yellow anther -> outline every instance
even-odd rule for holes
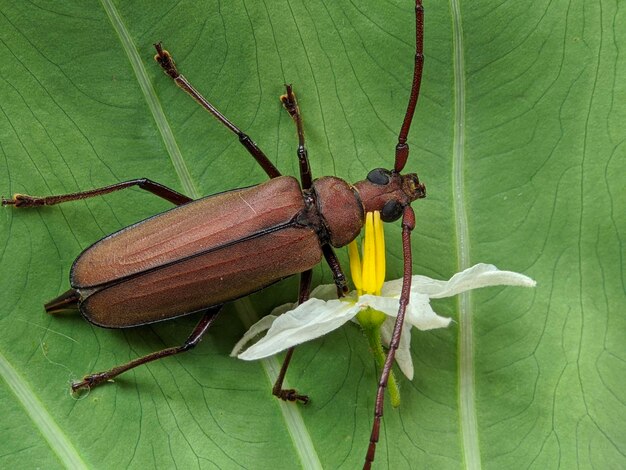
[[[348,246],[349,254],[350,268],[352,280],[355,286],[358,295],[362,295],[362,269],[360,257],[358,247],[355,239]]]
[[[378,211],[367,213],[364,230],[364,235],[362,241],[362,259],[359,255],[356,241],[351,242],[348,247],[349,251],[350,267],[353,282],[357,290],[357,295],[367,294],[380,295],[385,276],[385,249],[383,225]]]
[[[383,283],[384,285],[386,264],[385,253],[384,230],[379,211],[375,211],[373,218],[373,226],[375,250],[375,294],[380,296]]]
[[[366,294],[374,294],[376,287],[376,268],[375,264],[376,260],[375,253],[373,217],[372,213],[366,213],[365,234],[362,242],[363,260],[363,272],[362,276],[363,290]]]

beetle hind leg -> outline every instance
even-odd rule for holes
[[[125,364],[117,366],[105,371],[85,376],[80,382],[76,382],[71,385],[72,392],[77,392],[84,389],[91,389],[108,381],[129,370],[141,365],[166,357],[174,355],[191,350],[199,343],[203,336],[216,319],[222,306],[221,305],[208,309],[185,342],[182,345],[161,350],[133,360]]]

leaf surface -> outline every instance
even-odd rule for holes
[[[625,62],[619,46],[626,38],[624,11],[615,3],[566,4],[562,2],[502,3],[426,2],[425,68],[422,91],[410,137],[409,171],[418,171],[429,197],[414,204],[419,221],[413,236],[414,272],[445,280],[471,263],[484,262],[533,276],[537,289],[489,288],[460,299],[435,302],[437,312],[458,320],[447,329],[412,334],[416,379],[401,382],[403,405],[394,410],[387,403],[376,460],[377,468],[616,468],[626,466],[624,306],[625,158]],[[355,183],[376,167],[391,167],[396,139],[410,89],[414,36],[413,4],[409,1],[157,2],[103,2],[17,2],[0,6],[0,187],[3,194],[59,195],[145,176],[194,197],[258,183],[267,178],[233,136],[180,91],[152,60],[154,42],[163,41],[184,74],[214,105],[253,138],[283,173],[298,174],[294,125],[277,99],[292,82],[301,106],[313,175],[335,175]],[[362,465],[370,431],[378,373],[364,337],[351,325],[297,349],[287,381],[313,398],[307,407],[279,403],[269,392],[279,362],[245,363],[227,355],[251,318],[267,314],[271,307],[294,299],[297,283],[291,279],[229,306],[199,347],[189,353],[141,367],[77,400],[68,395],[70,381],[164,347],[181,343],[198,319],[194,317],[131,330],[102,330],[76,316],[52,317],[43,314],[42,304],[66,290],[72,260],[91,243],[129,224],[169,208],[169,204],[137,189],[34,211],[4,208],[0,220],[0,396],[4,410],[0,444],[0,466],[109,468],[159,466],[190,468],[353,468]],[[388,277],[398,278],[402,268],[399,224],[387,226]],[[316,270],[316,282],[332,282],[326,267]]]

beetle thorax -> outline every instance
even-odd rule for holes
[[[316,211],[320,216],[323,227],[319,228],[324,232],[318,234],[323,242],[327,242],[338,248],[346,245],[356,238],[364,224],[365,216],[364,210],[358,194],[354,187],[343,180],[335,177],[323,177],[313,181],[312,190],[315,200]]]

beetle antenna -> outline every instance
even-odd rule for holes
[[[375,456],[376,446],[379,439],[379,435],[381,419],[383,415],[384,394],[394,361],[396,351],[399,346],[406,309],[410,299],[410,295],[412,268],[411,233],[415,226],[415,214],[411,206],[408,205],[404,208],[402,220],[402,236],[404,269],[402,286],[398,312],[390,342],[387,356],[383,368],[379,382],[375,405],[374,420],[369,444],[365,460],[364,469],[370,469]]]
[[[413,78],[411,92],[407,109],[398,139],[398,144],[396,145],[394,171],[401,172],[404,168],[408,159],[409,153],[409,147],[407,143],[407,138],[412,122],[419,94],[421,82],[424,58],[423,51],[423,22],[424,10],[421,0],[416,0],[415,8],[416,30],[416,48]]]

